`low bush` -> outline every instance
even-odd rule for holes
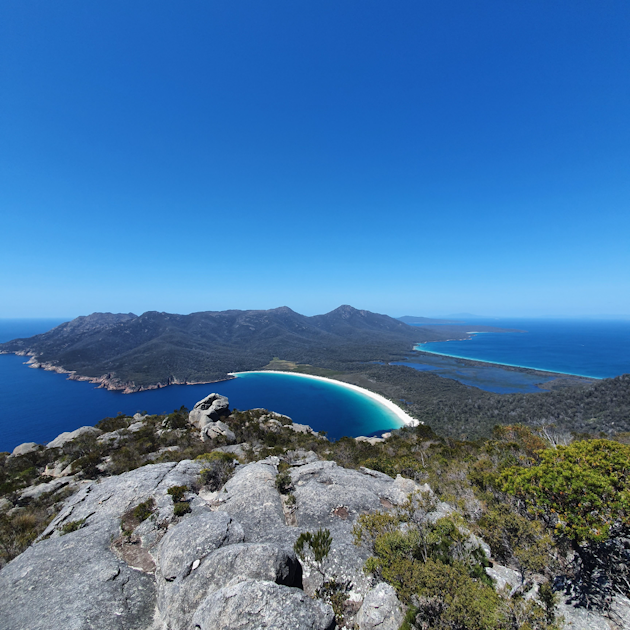
[[[83,528],[86,518],[77,520],[70,521],[62,525],[59,529],[61,535],[65,535]]]
[[[286,495],[290,493],[293,488],[291,476],[288,470],[278,473],[275,480],[275,485],[277,489],[281,494]]]
[[[187,502],[179,502],[174,504],[173,512],[175,517],[180,517],[187,513],[191,513],[191,508]]]
[[[167,491],[168,495],[171,496],[174,503],[182,502],[185,493],[189,491],[188,486],[182,485],[178,486],[174,486],[170,487]]]

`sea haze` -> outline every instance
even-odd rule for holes
[[[288,415],[296,422],[309,425],[318,431],[326,431],[330,439],[337,439],[343,436],[369,435],[402,425],[393,413],[373,400],[340,385],[282,374],[245,374],[233,380],[203,385],[172,386],[128,395],[97,388],[91,383],[66,380],[66,376],[25,366],[26,357],[0,354],[0,451],[9,451],[22,442],[46,443],[62,432],[93,424],[105,417],[144,411],[151,413],[169,413],[183,405],[191,409],[196,402],[213,391],[228,397],[231,408],[246,409],[260,407]],[[51,321],[42,322],[38,330],[36,319],[28,322],[22,332],[14,319],[6,326],[0,319],[0,339],[7,340],[6,330],[19,337],[45,332]]]
[[[417,346],[418,350],[455,357],[528,368],[598,378],[613,377],[630,372],[630,321],[556,320],[510,319],[476,319],[469,322],[470,331],[475,331],[475,325],[489,325],[526,331],[521,333],[481,333],[473,335],[470,340],[428,343]]]

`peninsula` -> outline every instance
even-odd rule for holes
[[[456,324],[414,327],[393,318],[344,305],[326,314],[309,317],[297,313],[287,307],[265,310],[201,312],[188,315],[148,312],[143,315],[96,313],[67,322],[44,334],[0,344],[0,353],[12,353],[29,357],[31,366],[68,374],[73,380],[88,380],[109,389],[128,393],[178,384],[205,383],[228,379],[231,372],[256,370],[265,367],[276,357],[297,364],[305,364],[321,369],[346,371],[371,362],[385,362],[405,359],[417,343],[468,338],[467,326]],[[486,327],[498,333],[504,329]]]

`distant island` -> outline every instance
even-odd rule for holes
[[[71,379],[95,382],[108,389],[130,393],[169,385],[213,382],[230,378],[229,373],[267,368],[286,369],[287,363],[311,366],[315,370],[349,371],[359,365],[405,359],[417,343],[469,338],[466,326],[431,320],[426,322],[442,325],[416,327],[391,317],[344,305],[326,314],[309,317],[297,313],[286,306],[269,310],[242,310],[212,311],[182,315],[150,311],[139,316],[131,314],[94,313],[63,324],[44,334],[0,344],[0,353],[12,353],[31,357],[31,366],[68,374]],[[505,329],[484,327],[486,331],[501,332]],[[415,322],[424,318],[407,317]],[[269,365],[274,359],[281,363]]]

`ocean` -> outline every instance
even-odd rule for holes
[[[521,330],[526,332],[502,333],[477,333],[469,340],[428,343],[417,346],[418,350],[449,356],[507,365],[596,378],[607,378],[630,372],[630,320],[618,321],[573,320],[503,319],[477,319],[466,322],[471,332],[475,330],[475,325],[484,325]]]
[[[0,451],[12,450],[17,444],[28,441],[46,443],[61,432],[96,423],[105,417],[144,411],[151,413],[168,413],[184,405],[189,408],[212,391],[228,396],[232,408],[244,409],[262,407],[290,416],[296,422],[308,424],[318,431],[326,431],[332,440],[343,436],[372,435],[401,425],[398,419],[387,409],[367,397],[337,385],[280,374],[247,374],[230,381],[205,385],[176,386],[128,395],[96,388],[90,383],[70,381],[63,375],[24,366],[26,358],[13,355],[0,355]],[[489,319],[470,321],[470,330],[482,324],[527,331],[522,333],[477,333],[469,340],[423,344],[417,347],[430,355],[411,352],[403,364],[472,386],[499,393],[542,391],[538,385],[554,378],[502,368],[499,363],[598,378],[613,377],[630,371],[630,321],[605,321]],[[63,320],[0,320],[0,341],[37,334],[58,325]],[[469,366],[456,357],[491,362],[484,365]]]
[[[0,355],[0,451],[10,451],[19,444],[28,441],[46,443],[64,431],[70,431],[85,425],[93,425],[104,417],[140,412],[169,413],[183,405],[191,410],[196,402],[213,392],[227,396],[232,409],[264,408],[288,415],[296,422],[309,425],[317,431],[326,431],[329,438],[337,439],[343,436],[373,435],[402,425],[392,412],[372,399],[340,385],[286,374],[244,374],[232,380],[204,385],[181,385],[131,394],[101,390],[91,383],[68,380],[65,375],[27,367],[24,363],[28,358],[14,355]],[[23,328],[17,320],[0,320],[0,341],[37,334],[59,324],[60,320],[25,320]]]

